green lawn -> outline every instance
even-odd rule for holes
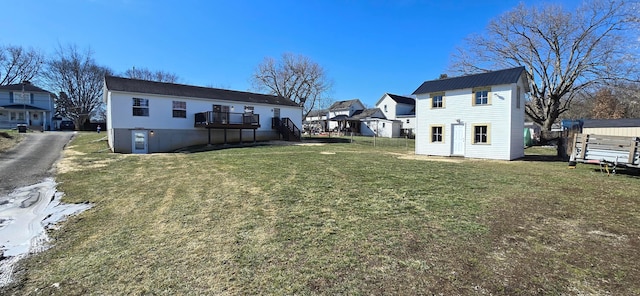
[[[124,155],[103,152],[107,143],[94,133],[80,133],[72,142],[59,169],[58,182],[67,202],[94,202],[94,208],[66,222],[61,230],[52,232],[54,248],[26,259],[20,281],[6,291],[18,294],[66,295],[175,294],[369,295],[410,294],[515,295],[640,294],[640,177],[630,174],[602,175],[595,166],[582,165],[570,170],[565,162],[548,161],[548,156],[513,162],[414,157],[411,144],[375,146],[361,138],[351,143],[298,146],[261,146],[185,154]],[[527,153],[554,154],[547,149],[535,148]]]

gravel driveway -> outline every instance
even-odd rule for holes
[[[47,132],[45,133],[29,133],[21,143],[10,150],[0,154],[0,294],[4,294],[2,288],[11,282],[15,267],[17,262],[29,254],[45,250],[47,241],[46,228],[69,216],[87,209],[92,206],[87,204],[61,204],[62,193],[56,191],[54,178],[53,164],[61,157],[63,149],[73,136],[73,132]]]
[[[52,164],[61,157],[61,151],[74,135],[74,132],[45,132],[43,133],[28,133],[23,141],[10,150],[0,154],[0,197],[5,195],[17,188],[38,183],[48,177],[53,177]]]

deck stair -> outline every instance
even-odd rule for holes
[[[272,127],[277,130],[280,134],[283,140],[290,141],[301,141],[301,131],[290,118],[273,118]]]

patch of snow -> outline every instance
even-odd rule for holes
[[[51,178],[47,178],[43,182],[36,184],[16,189],[7,196],[0,197],[0,288],[11,282],[14,266],[21,259],[31,254],[43,251],[49,248],[49,239],[45,230],[55,228],[55,224],[65,220],[67,216],[75,215],[90,208],[92,204],[66,204],[59,202],[64,193],[56,191],[56,182]]]

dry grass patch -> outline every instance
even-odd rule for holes
[[[52,234],[55,247],[24,262],[28,271],[10,293],[27,294],[38,289],[44,294],[148,294],[325,295],[348,294],[387,295],[428,294],[461,295],[490,294],[497,295],[640,294],[640,273],[635,263],[640,259],[640,207],[638,178],[626,175],[606,177],[587,165],[568,171],[566,163],[523,161],[507,163],[498,161],[473,161],[447,162],[398,157],[409,156],[400,146],[384,149],[361,142],[307,146],[284,145],[231,149],[198,153],[127,156],[100,152],[105,144],[82,134],[74,140],[73,149],[85,154],[69,157],[70,163],[84,169],[67,171],[58,175],[67,202],[90,201],[96,205]],[[90,163],[105,163],[91,168]]]
[[[14,130],[0,130],[0,153],[8,150],[12,148],[18,144],[22,140],[24,136],[16,131]]]

